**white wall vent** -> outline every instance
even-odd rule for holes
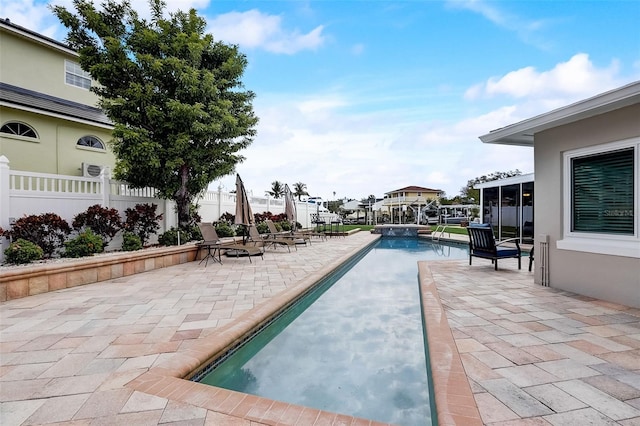
[[[105,167],[104,166],[87,163],[82,162],[82,175],[85,177],[98,177],[103,169]]]

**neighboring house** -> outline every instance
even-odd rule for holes
[[[64,44],[14,24],[7,19],[0,19],[0,154],[7,157],[13,170],[69,175],[98,175],[101,167],[115,165],[115,157],[106,144],[110,141],[113,126],[101,109],[97,108],[98,97],[88,89],[94,82],[79,66],[77,53]]]
[[[526,243],[531,243],[534,239],[534,174],[530,173],[474,185],[474,189],[479,189],[481,210],[480,218],[481,222],[491,224],[498,239],[517,238]]]
[[[385,193],[385,198],[382,205],[389,210],[392,223],[405,223],[409,220],[415,221],[415,217],[426,208],[431,207],[435,207],[441,197],[444,193],[442,190],[426,188],[418,186],[410,186],[395,190]],[[412,212],[407,216],[407,211]]]
[[[534,147],[536,193],[534,212],[536,262],[535,281],[552,287],[634,307],[640,307],[640,80],[617,89],[491,132],[480,137],[483,142]]]

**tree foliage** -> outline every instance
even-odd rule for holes
[[[284,194],[284,184],[279,181],[275,180],[277,181],[272,182],[272,186],[270,191],[266,191],[266,194],[271,196],[275,198],[281,198]]]
[[[518,169],[516,169],[511,171],[501,172],[498,171],[469,180],[466,186],[461,188],[460,193],[461,197],[461,201],[468,202],[473,199],[475,203],[478,203],[480,199],[479,196],[479,189],[474,189],[475,185],[487,182],[503,179],[510,177],[517,176],[521,175],[523,173]]]
[[[61,6],[52,7],[53,12],[68,30],[67,43],[79,52],[79,63],[100,85],[91,88],[100,98],[100,106],[114,124],[112,148],[117,158],[115,177],[125,180],[134,187],[156,187],[161,197],[175,200],[180,224],[185,226],[189,221],[189,207],[193,199],[213,181],[233,172],[236,164],[245,159],[237,153],[251,144],[257,121],[252,109],[253,92],[244,90],[241,79],[247,64],[246,57],[238,51],[238,47],[213,40],[212,34],[205,34],[206,22],[195,11],[170,13],[168,18],[164,18],[165,3],[161,0],[150,0],[151,20],[140,19],[127,1],[106,0],[99,11],[89,0],[73,0],[74,13]]]
[[[299,202],[300,200],[301,202],[301,197],[305,195],[309,195],[307,191],[307,185],[301,182],[297,182],[293,184],[293,195],[297,197]]]

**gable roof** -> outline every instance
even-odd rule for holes
[[[417,186],[409,186],[395,190],[387,192],[384,194],[388,194],[400,192],[443,192],[442,190],[438,189],[434,189]]]
[[[499,129],[494,130],[489,133],[479,137],[483,143],[488,143],[523,146],[533,146],[534,135],[539,132],[578,121],[628,106],[640,103],[640,81],[636,81],[621,87],[572,104]]]

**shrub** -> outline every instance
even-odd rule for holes
[[[124,225],[125,230],[138,236],[143,245],[147,243],[151,234],[158,230],[160,227],[159,222],[162,218],[162,214],[156,215],[157,204],[137,204],[134,209],[129,208],[125,210],[126,219]]]
[[[33,261],[42,259],[44,255],[42,248],[35,244],[27,240],[21,238],[11,244],[4,252],[6,262],[12,264],[25,264]]]
[[[236,235],[236,234],[234,230],[228,223],[224,222],[219,222],[214,226],[216,227],[216,231],[219,237],[232,237]]]
[[[235,215],[228,212],[225,212],[219,219],[220,222],[226,222],[230,224],[234,223],[235,219]]]
[[[273,220],[274,215],[270,212],[266,211],[268,212],[259,213],[255,213],[254,215],[255,223],[258,224],[265,221],[266,220]]]
[[[117,209],[113,208],[109,209],[97,204],[89,207],[86,211],[75,216],[72,225],[77,231],[83,231],[87,229],[91,229],[101,239],[103,248],[107,246],[117,233],[123,226],[122,221]]]
[[[158,240],[159,244],[165,246],[178,245],[178,229],[180,232],[180,244],[184,244],[190,241],[197,240],[201,240],[202,238],[199,228],[196,226],[185,228],[178,228],[172,227],[164,233],[159,236]]]
[[[38,245],[43,251],[45,257],[51,257],[56,250],[61,248],[71,229],[67,222],[58,215],[53,213],[44,213],[46,214],[26,216],[17,220],[10,231],[5,233],[13,240],[23,239]]]
[[[65,247],[65,256],[68,257],[74,258],[93,255],[93,254],[102,252],[104,250],[102,238],[94,233],[91,229],[87,229],[86,231],[82,232],[76,237],[64,243]]]
[[[122,249],[125,251],[134,251],[142,249],[142,242],[139,236],[126,230],[123,234],[123,240]]]
[[[276,223],[283,222],[287,221],[287,217],[285,213],[279,213],[281,214],[273,215],[271,219],[271,220]]]
[[[256,224],[256,228],[257,228],[259,233],[262,234],[264,234],[269,233],[268,224],[267,226],[266,222],[260,222]]]

